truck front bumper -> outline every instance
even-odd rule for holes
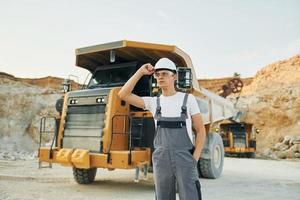
[[[108,160],[108,154],[100,153],[93,153],[86,150],[78,149],[72,150],[74,149],[65,149],[67,148],[57,149],[55,148],[51,150],[49,147],[41,147],[39,150],[39,161],[42,162],[55,163],[59,163],[65,166],[87,169],[90,168],[101,168],[116,169],[114,168],[123,169],[132,169],[146,164],[151,165],[151,148],[142,149],[138,149],[132,150],[130,155],[130,151],[111,151]]]

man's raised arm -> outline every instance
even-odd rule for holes
[[[127,102],[128,103],[137,107],[144,108],[145,106],[144,102],[142,98],[132,93],[133,90],[138,81],[145,75],[152,75],[154,72],[154,68],[151,64],[147,63],[140,67],[136,72],[125,84],[121,89],[118,94],[119,98]]]

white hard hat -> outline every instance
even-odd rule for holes
[[[154,67],[155,71],[158,70],[163,70],[163,69],[172,71],[172,72],[176,73],[176,66],[174,62],[167,58],[163,58],[159,59],[156,63]]]

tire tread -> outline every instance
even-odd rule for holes
[[[84,169],[74,168],[73,169],[73,176],[75,181],[79,184],[89,184],[93,182],[95,178],[97,170],[97,168]]]

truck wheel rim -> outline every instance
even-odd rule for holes
[[[218,169],[221,163],[221,149],[219,145],[216,145],[214,151],[214,165],[216,169]]]

